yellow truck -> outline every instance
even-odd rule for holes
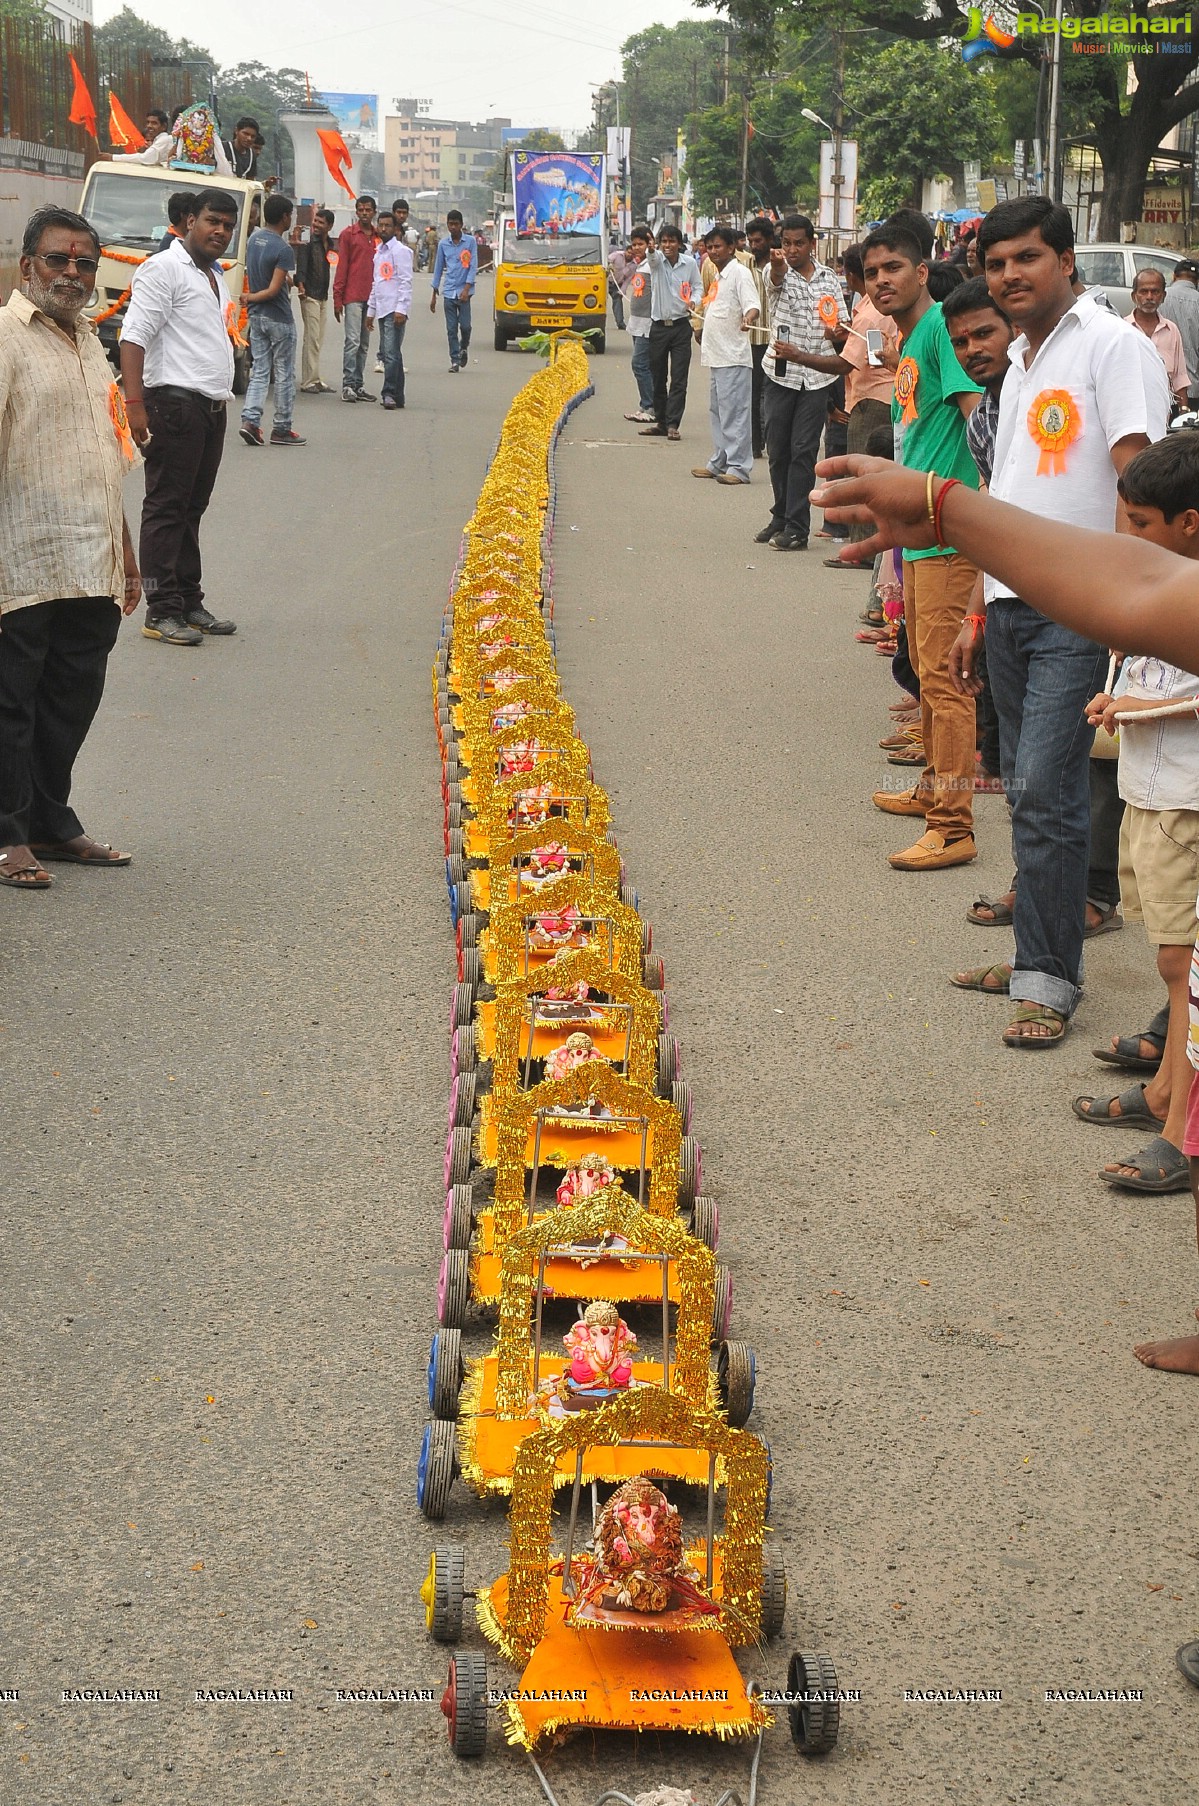
[[[263,187],[260,182],[144,164],[130,159],[95,162],[85,177],[80,211],[101,237],[101,255],[95,290],[84,316],[94,323],[110,360],[117,364],[120,332],[133,271],[157,247],[168,226],[167,203],[171,193],[216,188],[232,194],[238,202],[238,223],[221,267],[232,309],[231,321],[237,328],[245,279],[246,242],[257,225]],[[235,342],[234,392],[244,394],[249,372],[248,344]]]
[[[596,355],[605,351],[607,275],[604,211],[605,179],[603,158],[589,154],[525,153],[517,150],[512,161],[512,203],[500,220],[494,286],[494,349],[504,351],[510,341],[532,331],[558,327],[593,333],[585,342]]]

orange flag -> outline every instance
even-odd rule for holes
[[[352,156],[338,131],[318,128],[317,132],[326,165],[335,182],[353,198],[354,190],[346,179],[342,171],[343,164],[347,167],[352,167]]]
[[[146,141],[143,135],[134,124],[119,100],[115,92],[109,89],[109,132],[111,143],[115,146],[120,146],[127,151],[137,151],[146,147]]]
[[[86,130],[94,139],[98,139],[96,110],[84,77],[73,55],[69,58],[74,80],[74,86],[71,106],[67,119]]]

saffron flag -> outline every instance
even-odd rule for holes
[[[69,59],[74,81],[71,107],[68,116],[68,120],[86,130],[98,142],[96,110],[84,77],[73,55]]]
[[[109,89],[109,134],[111,143],[129,152],[138,151],[146,147],[146,141],[143,135],[134,124],[119,100],[115,92]]]
[[[352,166],[352,156],[339,132],[334,129],[317,129],[317,135],[321,145],[325,163],[335,182],[354,199],[354,190],[346,179],[342,169],[343,164],[348,168]]]

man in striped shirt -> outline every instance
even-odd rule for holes
[[[815,229],[810,219],[795,214],[783,220],[780,249],[771,250],[769,273],[765,282],[773,339],[764,357],[767,380],[764,405],[767,449],[773,492],[771,521],[755,536],[757,543],[769,543],[784,551],[807,549],[810,526],[809,495],[814,483],[815,462],[828,407],[828,389],[837,377],[799,360],[827,352],[826,330],[849,324],[841,284],[835,273],[815,260]]]

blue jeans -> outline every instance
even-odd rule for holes
[[[402,354],[402,346],[406,325],[406,318],[399,320],[395,314],[378,317],[377,321],[380,337],[380,351],[385,369],[382,392],[384,398],[390,397],[401,407],[404,402],[405,375]]]
[[[457,299],[445,296],[443,302],[450,360],[451,364],[460,364],[462,355],[469,346],[471,335],[471,303],[469,299]]]
[[[1108,656],[1098,645],[1052,622],[1018,599],[998,598],[988,606],[986,633],[987,668],[999,723],[1001,770],[1012,812],[1017,879],[1014,924],[1016,947],[1010,993],[1013,1000],[1048,1006],[1067,1016],[1074,1013],[1081,985],[1090,834],[1089,762],[1094,733],[1083,717],[1086,702],[1103,687]]]
[[[273,378],[275,391],[274,432],[291,431],[295,396],[295,360],[297,337],[294,321],[262,316],[260,312],[251,312],[249,324],[252,368],[242,411],[242,420],[257,427],[262,419],[268,388]]]
[[[343,388],[350,388],[356,393],[363,389],[363,380],[369,337],[367,303],[347,303],[343,306],[343,322],[344,334],[342,380]]]
[[[649,336],[633,335],[631,360],[634,379],[637,383],[640,412],[653,413],[654,395],[653,377],[649,357]]]

